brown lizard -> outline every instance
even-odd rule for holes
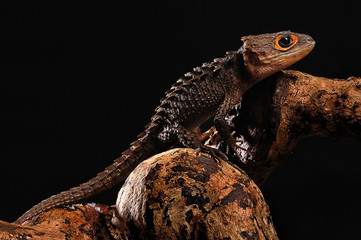
[[[100,193],[122,182],[139,163],[153,155],[168,149],[178,142],[187,147],[195,148],[209,153],[216,158],[226,158],[224,154],[218,150],[204,145],[197,139],[194,131],[208,119],[214,116],[214,123],[221,137],[231,151],[237,156],[240,150],[230,132],[230,125],[225,119],[231,108],[238,104],[244,92],[261,80],[291,65],[306,56],[313,48],[315,44],[314,40],[308,35],[286,31],[275,33],[246,36],[242,38],[243,44],[239,50],[227,52],[224,58],[216,58],[212,63],[206,63],[181,77],[166,93],[150,122],[143,133],[139,134],[137,140],[131,144],[130,148],[122,153],[122,155],[103,171],[87,182],[44,200],[23,214],[15,223],[24,224],[32,218],[45,211],[55,207],[63,206],[82,201],[90,197]]]

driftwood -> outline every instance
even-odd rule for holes
[[[361,140],[361,78],[351,77],[347,79],[332,79],[317,77],[297,71],[283,71],[267,81],[263,81],[245,94],[239,114],[234,120],[236,128],[236,135],[242,139],[243,145],[249,145],[253,149],[250,161],[242,167],[250,177],[260,188],[274,170],[291,152],[301,140],[314,136],[335,138],[350,137]]]
[[[159,154],[140,164],[127,180],[118,195],[116,217],[114,223],[121,229],[128,229],[125,239],[269,239],[278,239],[270,215],[268,207],[258,187],[242,170],[223,161],[219,164],[213,159],[190,149],[173,149],[164,153]]]
[[[116,222],[117,229],[109,222],[114,210],[103,206],[108,210],[96,215],[81,215],[86,211],[80,207],[76,209],[54,209],[36,218],[28,226],[21,226],[0,222],[0,239],[14,239],[31,235],[35,239],[46,239],[56,235],[58,239],[77,239],[77,235],[73,235],[74,228],[66,225],[65,223],[86,227],[90,220],[90,229],[99,229],[89,239],[105,238],[105,234],[111,239],[125,239],[129,236],[159,237],[169,233],[170,239],[175,236],[187,238],[209,236],[212,231],[214,240],[228,235],[233,239],[246,239],[252,236],[260,236],[260,239],[277,239],[269,212],[261,193],[253,181],[260,187],[272,172],[287,156],[298,143],[305,138],[315,136],[339,138],[344,137],[354,137],[359,139],[361,135],[361,79],[353,77],[346,79],[331,79],[316,77],[298,71],[284,71],[260,83],[244,95],[241,109],[234,113],[235,136],[241,145],[251,149],[247,164],[239,164],[245,170],[249,177],[236,167],[222,162],[221,167],[217,167],[213,160],[202,161],[193,156],[193,150],[184,149],[188,157],[176,162],[172,151],[165,154],[175,165],[169,169],[148,161],[140,166],[149,170],[139,172],[132,182],[138,184],[138,190],[147,185],[146,192],[135,191],[130,194],[125,194],[128,184],[124,185],[122,198],[133,214],[124,214],[125,205],[118,205]],[[204,137],[210,136],[207,143],[223,146],[213,127]],[[204,184],[204,179],[208,180],[217,175],[219,179],[211,184]],[[68,218],[68,212],[77,216],[77,218]],[[57,222],[52,228],[45,223]],[[179,181],[180,172],[186,177]],[[166,186],[172,186],[174,191],[167,190]],[[134,204],[138,195],[138,204]],[[58,215],[56,211],[65,211]],[[150,184],[153,176],[154,183]],[[199,158],[206,158],[200,154]],[[182,190],[185,185],[187,190]],[[136,214],[136,208],[140,214]],[[78,239],[88,239],[83,237]]]
[[[48,211],[33,219],[25,226],[8,223],[0,221],[0,240],[17,239],[41,239],[45,240],[64,239],[82,239],[86,240],[97,239],[113,239],[112,235],[116,236],[113,226],[111,224],[111,220],[113,213],[113,208],[103,205],[89,204],[85,205],[77,204],[67,208],[59,208]]]

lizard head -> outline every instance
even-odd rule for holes
[[[250,75],[250,78],[256,81],[263,79],[275,73],[288,67],[301,59],[311,52],[315,45],[315,41],[309,36],[305,34],[294,33],[289,31],[283,31],[283,32],[246,36],[242,37],[243,45],[239,51],[243,54],[244,63],[247,71]]]

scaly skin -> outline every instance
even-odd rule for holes
[[[44,200],[32,208],[14,222],[18,224],[24,224],[32,218],[49,209],[83,201],[90,197],[109,189],[122,182],[139,163],[153,155],[171,148],[175,143],[180,142],[185,146],[199,149],[207,152],[218,158],[225,158],[224,154],[218,150],[205,146],[198,141],[193,131],[210,118],[214,116],[215,125],[222,138],[234,154],[238,155],[239,149],[231,135],[229,127],[225,117],[233,106],[240,102],[241,97],[245,91],[261,80],[291,65],[306,56],[314,47],[314,41],[307,35],[288,32],[281,32],[270,34],[253,35],[242,38],[243,46],[237,51],[227,52],[224,58],[216,58],[212,63],[205,63],[201,66],[186,74],[176,82],[166,94],[144,132],[139,135],[137,140],[111,165],[87,182]]]

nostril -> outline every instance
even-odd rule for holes
[[[315,42],[313,38],[312,37],[308,37],[306,40],[311,43]]]

